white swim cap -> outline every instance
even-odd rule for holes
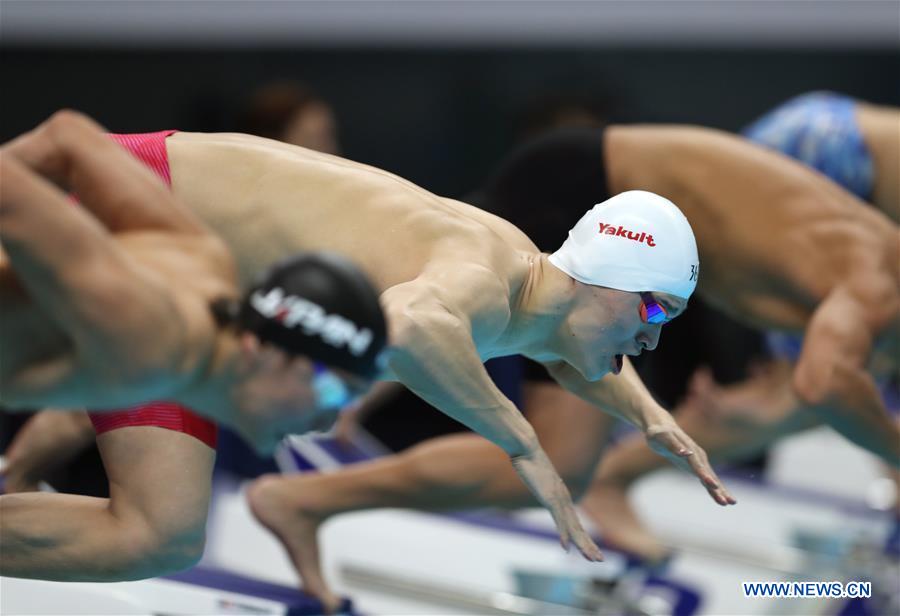
[[[548,257],[552,264],[576,280],[587,284],[634,292],[648,291],[668,293],[687,300],[696,287],[699,274],[699,257],[693,232],[687,218],[671,201],[653,193],[635,190],[622,193],[596,205],[584,215],[570,231],[562,247]]]

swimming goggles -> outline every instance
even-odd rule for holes
[[[670,319],[666,310],[661,304],[657,302],[652,293],[646,292],[640,292],[641,304],[639,309],[641,318],[643,322],[651,324],[666,324]]]
[[[322,363],[314,362],[314,373],[312,381],[312,386],[316,399],[317,409],[340,409],[354,401],[355,397],[341,378]]]

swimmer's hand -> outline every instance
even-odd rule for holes
[[[652,424],[647,427],[645,434],[648,444],[652,450],[666,458],[676,466],[696,475],[714,500],[722,506],[733,505],[737,502],[724,486],[711,466],[705,451],[696,444],[677,424],[674,420],[669,417]]]
[[[11,493],[39,491],[41,483],[55,471],[64,467],[81,452],[94,443],[95,437],[92,425],[86,413],[80,412],[65,412],[46,410],[36,414],[27,421],[18,432],[6,451],[6,463],[0,471],[0,476],[5,477],[5,492]]]
[[[568,552],[570,543],[575,545],[587,561],[597,562],[603,560],[603,554],[582,526],[567,488],[555,470],[551,462],[542,449],[538,448],[529,454],[512,458],[512,462],[516,471],[530,490],[545,508],[551,513],[560,536],[560,542],[564,550]]]

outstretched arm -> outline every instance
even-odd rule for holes
[[[709,463],[706,453],[678,425],[672,416],[655,402],[627,358],[619,375],[608,375],[596,382],[587,381],[572,367],[563,363],[549,364],[547,368],[560,385],[587,401],[641,429],[652,449],[670,460],[673,464],[696,475],[714,500],[721,505],[736,504],[735,500],[724,486]]]
[[[832,292],[815,312],[807,330],[802,351],[794,373],[794,388],[801,401],[811,407],[829,425],[850,440],[881,457],[895,467],[900,466],[900,428],[888,415],[872,376],[865,369],[873,345],[873,324],[888,320],[897,309],[897,298],[891,291],[892,280],[879,285],[877,280],[860,290],[839,288]],[[887,292],[883,295],[878,292],[879,286]]]
[[[510,457],[517,472],[535,496],[551,513],[559,531],[562,545],[567,549],[571,541],[588,560],[600,560],[603,556],[579,522],[568,490],[539,444],[533,429],[510,401],[496,388],[484,368],[473,341],[472,327],[464,316],[453,312],[439,302],[432,300],[416,301],[415,283],[404,289],[396,287],[385,294],[393,350],[389,358],[389,367],[393,376],[429,403],[501,447]]]
[[[107,135],[102,127],[83,114],[71,111],[60,111],[33,130],[2,146],[3,156],[12,156],[36,173],[54,183],[63,190],[77,195],[83,207],[96,217],[106,229],[114,233],[135,229],[194,233],[203,231],[204,227],[188,208],[178,201],[160,179]]]

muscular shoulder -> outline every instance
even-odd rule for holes
[[[456,322],[468,328],[475,339],[480,341],[491,340],[500,335],[508,323],[511,314],[509,285],[503,278],[482,264],[450,261],[434,263],[422,277],[387,290],[382,297],[392,330],[402,329],[403,323],[413,321],[424,323],[435,320],[445,323]]]

